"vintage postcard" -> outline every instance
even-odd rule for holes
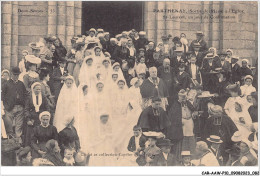
[[[195,168],[199,166],[258,166],[258,1],[1,1],[1,38],[1,66],[2,70],[1,89],[1,166],[54,166],[174,166]],[[257,174],[259,169],[252,167],[246,174]],[[239,174],[236,169],[221,174]],[[205,170],[204,175],[213,173]]]

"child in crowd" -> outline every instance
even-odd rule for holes
[[[177,74],[177,89],[178,93],[181,89],[185,89],[185,91],[188,87],[189,89],[190,83],[190,81],[191,79],[189,75],[185,70],[185,68],[186,68],[184,63],[180,64],[179,68],[179,72]]]
[[[255,87],[252,86],[253,78],[251,75],[246,75],[244,79],[245,83],[244,85],[240,87],[241,91],[241,97],[245,97],[251,94],[251,93],[256,91]]]
[[[74,166],[75,162],[73,155],[75,151],[73,149],[67,148],[66,150],[65,148],[64,155],[64,159],[63,160],[67,167],[68,166]]]
[[[196,166],[192,163],[191,162],[191,156],[190,151],[182,151],[181,154],[182,157],[180,165],[183,166]]]
[[[148,69],[145,63],[145,59],[146,58],[142,57],[138,60],[138,64],[136,66],[135,70],[145,70],[147,73]]]
[[[128,149],[130,152],[134,152],[136,156],[139,156],[139,153],[143,150],[145,146],[146,138],[143,136],[141,127],[140,127],[136,125],[133,128],[133,130],[134,136],[131,137],[128,145]]]

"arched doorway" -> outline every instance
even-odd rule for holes
[[[95,1],[96,2],[90,1],[82,2],[82,32],[83,34],[91,28],[102,28],[106,31],[110,32],[112,37],[113,36],[124,31],[128,31],[132,29],[136,29],[138,31],[143,30],[143,10],[144,2],[132,1],[133,2],[123,1],[125,2],[119,1],[110,1],[112,2],[106,1],[101,2]]]

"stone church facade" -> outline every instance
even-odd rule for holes
[[[143,2],[142,11],[142,24],[141,28],[147,32],[148,39],[157,42],[161,42],[161,36],[170,34],[173,36],[179,36],[182,32],[185,33],[189,41],[195,39],[195,31],[203,31],[208,45],[217,48],[217,50],[228,49],[233,49],[235,55],[249,59],[254,66],[258,53],[258,6],[257,1],[233,2],[208,1],[194,2],[189,2],[185,1],[181,2],[161,2],[151,1],[149,2]],[[2,38],[1,42],[2,52],[2,69],[17,66],[21,56],[21,51],[27,49],[30,53],[30,49],[27,44],[34,41],[39,41],[39,39],[47,35],[56,35],[61,39],[63,44],[68,47],[70,46],[70,40],[74,35],[85,34],[85,31],[82,31],[82,23],[85,19],[82,18],[82,13],[84,2],[74,1],[42,1],[38,2],[34,1],[22,2],[11,1],[13,2],[2,1],[1,5],[2,15]]]

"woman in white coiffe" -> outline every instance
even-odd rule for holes
[[[80,69],[79,78],[79,82],[82,86],[84,84],[88,85],[89,89],[95,88],[93,89],[95,89],[96,80],[97,80],[96,74],[96,70],[94,65],[93,64],[93,58],[89,56],[85,57],[82,63],[82,65]]]
[[[73,76],[70,76],[70,75],[66,77],[65,82],[65,83],[62,88],[59,95],[56,107],[55,115],[54,119],[53,124],[57,129],[57,130],[59,133],[62,129],[62,124],[64,124],[66,119],[64,117],[70,116],[75,118],[75,123],[74,125],[77,130],[78,128],[78,118],[79,108],[78,90],[75,83]]]

